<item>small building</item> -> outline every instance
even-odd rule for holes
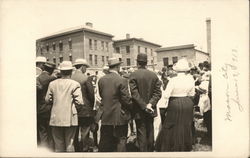
[[[197,66],[200,62],[207,61],[209,60],[209,54],[200,50],[196,49],[194,44],[189,44],[187,45],[183,45],[168,47],[160,48],[156,50],[157,54],[157,69],[161,70],[163,66],[171,67],[181,58],[187,58],[187,60]]]
[[[41,55],[46,57],[50,61],[56,63],[57,65],[64,60],[68,60],[73,61],[77,58],[85,58],[89,63],[91,67],[101,67],[108,63],[107,62],[108,58],[112,56],[113,50],[113,43],[112,39],[114,36],[110,34],[98,31],[93,29],[93,24],[88,22],[85,26],[82,26],[62,31],[45,37],[41,38],[36,41],[36,54],[37,56]]]
[[[136,62],[137,54],[140,53],[146,53],[148,56],[148,65],[152,65],[157,62],[157,59],[155,50],[161,46],[158,44],[153,43],[140,38],[130,38],[130,34],[126,34],[126,39],[123,39],[114,41],[114,52],[118,54],[121,54],[122,58],[120,60],[124,61],[123,62],[123,66],[133,66],[137,64]]]

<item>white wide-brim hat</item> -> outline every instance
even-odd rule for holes
[[[179,60],[178,61],[173,67],[173,70],[181,72],[180,71],[182,72],[191,70],[190,69],[190,67],[188,62],[187,59],[183,58]]]
[[[76,59],[74,64],[73,65],[73,66],[80,65],[87,65],[85,66],[89,67],[89,65],[86,59],[79,58],[77,59]]]
[[[73,70],[72,62],[70,61],[63,61],[60,65],[58,69],[62,71],[65,70]]]
[[[42,56],[38,56],[37,58],[36,56],[36,64],[37,62],[46,63],[47,59],[46,58]]]

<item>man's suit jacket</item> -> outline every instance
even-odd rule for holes
[[[82,96],[84,104],[85,105],[80,108],[82,109],[78,109],[78,117],[89,117],[93,116],[93,109],[94,91],[93,86],[89,85],[91,84],[91,79],[92,78],[88,79],[87,75],[83,74],[80,70],[76,70],[74,74],[70,78],[78,82],[81,86]]]
[[[50,117],[50,113],[51,105],[46,104],[45,102],[45,98],[48,88],[50,82],[56,79],[56,78],[50,75],[49,74],[48,72],[44,71],[36,78],[36,79],[37,101],[37,115],[42,117],[46,117],[48,118]]]
[[[101,78],[100,79],[98,83],[99,89],[99,93],[102,100],[101,99],[102,106],[101,108],[103,111],[101,118],[102,122],[102,125],[123,125],[127,124],[131,117],[130,113],[131,107],[131,102],[132,104],[131,98],[129,94],[127,80],[123,78],[118,74],[114,72],[110,72],[112,73],[107,74]]]
[[[161,92],[162,94],[160,87],[161,87],[161,83],[159,79],[156,74],[146,69],[140,68],[134,72],[130,75],[129,84],[133,102],[135,106],[134,105],[133,114],[135,115],[135,119],[142,119],[146,117],[148,115],[145,111],[146,105],[151,102],[153,108],[155,112],[155,116],[157,115],[156,111],[156,107],[157,103],[161,97]]]

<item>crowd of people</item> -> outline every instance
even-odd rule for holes
[[[108,65],[103,67],[102,73],[88,74],[86,72],[89,65],[85,59],[76,59],[74,63],[67,61],[63,61],[57,69],[55,64],[48,61],[43,57],[37,57],[36,62],[37,71],[36,75],[37,103],[37,141],[39,147],[44,147],[56,152],[87,152],[91,151],[108,152],[120,152],[133,151],[146,152],[161,151],[165,152],[170,151],[192,151],[192,146],[194,143],[195,132],[194,128],[194,113],[197,112],[201,115],[207,128],[207,136],[212,142],[211,113],[211,80],[210,65],[207,61],[200,63],[197,67],[189,63],[185,58],[181,59],[171,68],[165,67],[160,71],[152,71],[147,69],[147,54],[139,53],[137,57],[137,67],[126,70],[121,69],[122,62],[117,58],[109,58]],[[128,139],[131,135],[135,136],[133,149],[128,144]],[[156,118],[160,118],[160,124],[156,124]]]

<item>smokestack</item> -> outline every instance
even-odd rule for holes
[[[126,39],[130,39],[130,34],[127,33],[126,35]]]
[[[84,24],[90,28],[93,28],[93,24],[90,22],[87,22]]]
[[[209,55],[210,58],[211,56],[211,20],[212,19],[208,18],[206,20],[206,25],[207,39],[207,52]]]

